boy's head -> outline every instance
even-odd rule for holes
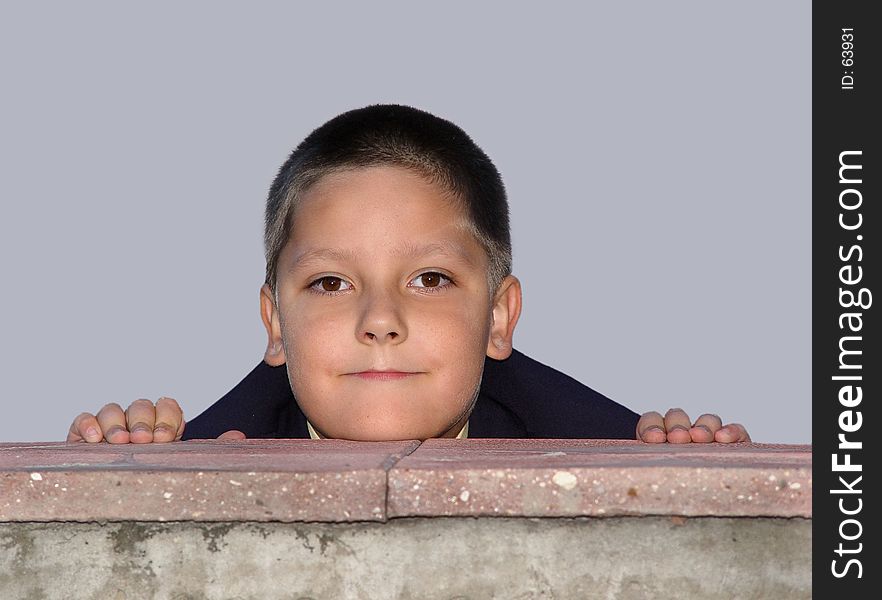
[[[314,131],[294,151],[271,186],[266,213],[267,277],[261,292],[262,315],[269,337],[265,360],[271,365],[287,364],[289,380],[298,403],[315,429],[325,437],[370,440],[455,436],[467,420],[477,397],[485,355],[501,360],[511,354],[511,339],[520,311],[520,285],[511,274],[511,248],[506,197],[501,178],[490,160],[459,127],[420,110],[383,104],[343,113]]]
[[[490,159],[459,126],[424,111],[401,105],[374,105],[340,114],[315,130],[300,143],[280,170],[270,189],[265,218],[266,283],[275,290],[279,255],[290,237],[292,220],[303,194],[316,182],[328,174],[374,166],[397,166],[422,176],[459,204],[489,258],[488,276],[493,290],[512,269],[512,256],[507,199],[502,179]]]

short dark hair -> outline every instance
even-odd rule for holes
[[[399,166],[413,171],[441,186],[464,206],[475,236],[484,248],[489,259],[488,280],[492,291],[496,290],[504,277],[511,273],[512,263],[508,204],[501,176],[489,158],[462,129],[450,122],[418,109],[401,105],[372,105],[343,113],[314,130],[296,148],[281,168],[269,191],[265,216],[266,283],[275,291],[279,255],[289,239],[294,211],[305,191],[327,174],[357,168],[387,165]]]

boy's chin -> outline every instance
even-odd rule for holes
[[[465,391],[459,388],[424,385],[415,389],[402,382],[361,383],[312,391],[297,400],[308,419],[312,413],[311,424],[323,437],[361,441],[423,440],[447,436],[456,437],[474,407],[480,388],[480,380],[474,383],[474,391]],[[330,407],[322,398],[335,400]]]
[[[393,424],[386,426],[379,426],[366,429],[362,427],[343,427],[335,431],[330,431],[327,437],[357,441],[393,441],[416,440],[424,441],[428,439],[442,437],[448,430],[442,425],[434,426],[426,425]]]

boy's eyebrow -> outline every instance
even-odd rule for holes
[[[321,261],[336,261],[343,262],[352,261],[355,256],[355,252],[329,248],[321,248],[319,249],[308,249],[296,256],[291,265],[291,270],[301,267],[306,266],[311,263]]]
[[[435,255],[439,255],[452,258],[457,258],[471,265],[475,265],[475,260],[472,254],[460,244],[452,241],[444,241],[422,245],[407,244],[393,251],[393,255],[414,259]],[[344,262],[354,262],[359,253],[352,250],[329,248],[311,248],[305,250],[296,256],[291,265],[291,269],[302,268],[314,262],[325,260]]]
[[[445,241],[421,245],[408,244],[404,246],[398,251],[394,253],[409,258],[421,258],[433,255],[439,255],[454,258],[458,258],[470,264],[474,264],[474,258],[468,250],[460,244],[451,240],[443,240]]]

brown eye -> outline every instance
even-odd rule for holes
[[[452,283],[452,281],[446,276],[437,272],[427,272],[417,276],[412,280],[410,285],[419,288],[443,288]]]
[[[338,278],[332,277],[326,277],[321,279],[321,286],[324,291],[332,292],[340,290],[342,284],[342,280]]]
[[[421,281],[424,287],[436,287],[440,285],[441,277],[438,273],[427,273],[420,276]]]
[[[351,289],[351,284],[339,277],[331,276],[327,276],[314,280],[309,287],[313,290],[319,293],[330,293],[343,292]]]

